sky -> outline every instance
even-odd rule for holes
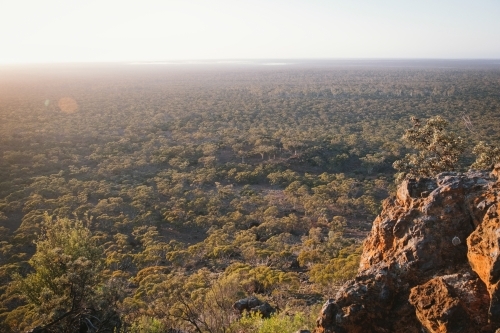
[[[0,63],[115,62],[214,59],[246,59],[363,58],[500,59],[500,0],[245,0],[143,0],[137,1],[117,0],[0,0]]]

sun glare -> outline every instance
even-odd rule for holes
[[[78,105],[76,101],[73,98],[69,97],[64,97],[58,100],[58,106],[62,112],[69,114],[74,113],[78,110]]]

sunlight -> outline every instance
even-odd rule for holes
[[[430,6],[426,2],[386,1],[381,4],[366,0],[311,1],[257,0],[250,2],[237,2],[226,0],[215,0],[211,2],[200,0],[181,1],[167,0],[120,1],[110,0],[104,1],[88,0],[84,2],[20,0],[0,3],[0,38],[2,49],[0,53],[0,64],[79,62],[136,62],[211,59],[279,59],[336,58],[500,58],[500,43],[492,42],[500,39],[500,22],[497,18],[500,11],[500,1],[476,0],[473,7],[462,2],[439,1]]]

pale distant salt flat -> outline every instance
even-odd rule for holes
[[[243,60],[234,60],[202,61],[198,61],[195,60],[191,61],[161,61],[139,62],[132,62],[128,65],[227,65],[254,65],[273,66],[277,66],[290,65],[293,63],[285,62],[266,62]]]
[[[498,59],[237,59],[233,60],[229,59],[215,59],[211,60],[180,60],[131,62],[127,65],[153,65],[176,66],[294,66],[319,67],[357,67],[361,68],[365,67],[392,68],[440,68],[444,69],[463,68],[493,68],[498,69],[500,64]]]
[[[289,65],[292,63],[264,63],[261,65],[270,66],[280,66],[285,65]]]

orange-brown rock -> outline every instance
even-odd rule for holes
[[[334,298],[325,303],[318,319],[316,332],[356,333],[361,332],[494,332],[498,327],[491,318],[499,311],[492,302],[493,296],[498,297],[499,262],[491,255],[499,253],[491,246],[495,238],[491,235],[495,227],[484,222],[490,217],[496,197],[495,178],[486,173],[470,172],[465,174],[455,173],[442,173],[434,179],[407,180],[401,184],[395,196],[386,200],[381,213],[375,220],[370,234],[365,242],[359,270],[357,277],[343,286]],[[485,228],[490,236],[486,237],[481,234],[474,242],[476,251],[471,255],[469,235]],[[467,259],[475,255],[478,268],[473,270]]]
[[[500,207],[496,191],[491,191],[485,199],[479,205],[486,207],[487,211],[482,222],[470,236],[467,240],[469,262],[472,268],[479,276],[486,286],[490,296],[489,315],[490,321],[500,323],[500,222],[499,217],[500,211]]]
[[[476,276],[467,272],[464,274],[456,274],[437,277],[432,279],[424,284],[412,288],[409,299],[410,303],[415,307],[417,317],[426,330],[431,333],[459,332],[468,333],[477,333],[479,328],[484,328],[488,326],[488,319],[487,312],[483,310],[487,308],[489,303],[484,284]]]

